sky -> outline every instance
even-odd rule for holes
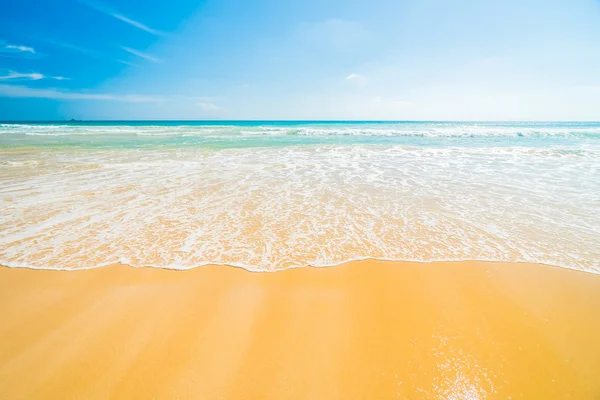
[[[158,119],[465,120],[600,120],[600,0],[170,0],[6,0],[0,4],[0,120],[50,120],[75,119],[98,120]]]

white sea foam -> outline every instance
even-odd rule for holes
[[[563,124],[522,124],[508,125],[504,124],[458,123],[401,124],[397,123],[383,124],[356,124],[337,124],[308,126],[300,125],[263,126],[259,125],[145,125],[141,126],[131,125],[100,125],[88,124],[80,125],[0,124],[0,134],[54,136],[85,135],[123,135],[152,136],[202,136],[207,135],[278,136],[292,135],[309,136],[362,136],[456,138],[475,137],[562,137],[600,135],[600,125],[571,123]]]
[[[368,145],[320,145],[270,148],[212,150],[196,148],[159,149],[11,149],[0,152],[0,264],[17,267],[60,269],[91,268],[119,262],[135,266],[187,269],[207,264],[227,264],[258,271],[268,271],[304,265],[327,266],[354,259],[373,258],[421,261],[448,260],[484,260],[545,263],[600,273],[600,154],[597,148],[455,147],[380,146]]]

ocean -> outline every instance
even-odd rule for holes
[[[600,273],[600,123],[504,122],[242,121],[92,122],[0,123],[0,265],[44,269],[86,269],[121,263],[137,267],[187,269],[212,264],[239,266],[256,272],[306,266],[330,266],[353,260],[368,258],[427,262],[433,261],[472,260],[540,263]]]

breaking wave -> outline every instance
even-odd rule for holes
[[[473,147],[469,138],[443,146],[419,143],[313,143],[309,146],[214,148],[178,146],[167,149],[150,143],[145,147],[110,147],[111,140],[93,141],[85,148],[37,145],[39,139],[29,135],[28,146],[18,147],[0,136],[0,264],[16,267],[56,269],[92,268],[119,262],[135,266],[187,269],[207,264],[233,265],[256,271],[270,271],[299,266],[328,266],[355,259],[372,258],[414,261],[457,260],[481,260],[543,263],[600,273],[600,149],[587,139],[555,143],[540,137],[535,145],[521,146],[510,141]],[[228,130],[229,126],[212,126],[205,129]],[[236,127],[241,130],[259,130],[263,127]],[[120,127],[126,131],[142,128]],[[304,131],[322,127],[303,127]]]

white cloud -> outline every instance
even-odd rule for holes
[[[346,77],[345,80],[352,83],[356,84],[360,86],[366,86],[368,79],[364,76],[356,73],[352,73]]]
[[[160,61],[159,60],[147,54],[134,49],[128,48],[130,47],[121,46],[121,50],[122,49],[130,53],[139,57],[156,63]]]
[[[31,47],[19,45],[5,45],[4,48],[6,49],[13,50],[19,52],[28,52],[34,54],[35,54],[35,50]]]
[[[21,58],[34,58],[41,57],[41,54],[36,53],[35,49],[32,47],[16,44],[12,44],[4,40],[0,40],[0,56],[4,57]]]
[[[206,102],[201,102],[197,104],[202,108],[203,111],[208,112],[215,112],[220,110],[220,107],[212,103]]]
[[[0,84],[0,96],[9,97],[32,98],[40,98],[66,100],[94,100],[109,101],[132,102],[136,103],[141,102],[162,102],[166,98],[155,96],[149,96],[129,94],[123,95],[119,94],[93,93],[62,91],[54,89],[39,89],[20,86]]]
[[[0,80],[9,80],[13,79],[30,80],[40,80],[45,78],[43,74],[37,73],[21,73],[13,71],[9,71],[8,75],[0,76]]]
[[[23,73],[12,71],[8,71],[8,74],[0,76],[0,80],[13,80],[11,79],[20,80],[33,80],[52,79],[60,81],[67,80],[71,79],[66,77],[61,76],[57,76],[47,77],[40,73],[34,72],[36,73]]]
[[[116,60],[114,61],[116,61],[123,64],[134,67],[138,67],[139,65],[137,64],[122,60],[118,59]]]
[[[146,25],[139,22],[126,17],[123,15],[115,11],[108,6],[104,4],[97,2],[89,0],[78,0],[83,4],[96,10],[100,12],[113,17],[137,28],[152,34],[159,36],[164,36],[165,33],[151,28]]]
[[[114,17],[120,20],[140,29],[158,36],[164,36],[164,33],[157,30],[155,30],[143,24],[136,21],[130,19],[122,15],[118,14],[110,14]]]

